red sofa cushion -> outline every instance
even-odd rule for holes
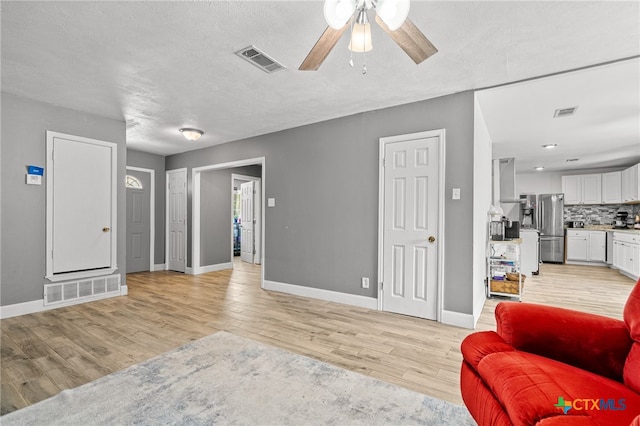
[[[638,280],[626,303],[623,314],[625,323],[629,331],[631,338],[634,342],[625,363],[623,373],[623,378],[625,385],[639,393],[640,393],[640,280]]]
[[[478,374],[491,390],[497,399],[501,401],[514,425],[531,425],[551,417],[560,417],[558,423],[551,422],[547,424],[572,424],[567,422],[573,421],[577,424],[585,424],[584,419],[569,419],[573,416],[586,416],[595,420],[596,424],[607,425],[629,425],[640,411],[640,395],[616,381],[551,359],[521,351],[514,352],[498,352],[485,356],[478,364]],[[617,410],[580,409],[585,404],[590,405],[592,399],[615,400]],[[555,406],[561,396],[566,401],[590,400],[587,402],[578,402],[576,407],[564,414],[561,408]],[[624,399],[625,409],[619,404],[619,399]]]

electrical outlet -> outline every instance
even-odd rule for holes
[[[361,279],[362,284],[362,288],[368,289],[369,287],[369,278],[365,277],[362,277],[362,281]]]

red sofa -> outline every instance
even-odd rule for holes
[[[461,393],[466,406],[479,425],[507,425],[574,426],[583,425],[640,426],[640,279],[630,294],[624,309],[624,321],[570,310],[527,303],[501,302],[496,307],[497,332],[476,332],[465,338],[461,345],[463,359],[461,373]]]

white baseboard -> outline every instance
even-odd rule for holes
[[[378,303],[377,298],[374,298],[337,292],[333,291],[283,283],[272,281],[264,280],[264,289],[274,291],[295,295],[339,303],[365,308],[374,310],[378,310]]]
[[[158,271],[162,271],[166,269],[166,264],[156,264],[152,266],[151,272]]]
[[[475,323],[474,315],[470,314],[465,314],[452,311],[442,310],[441,323],[456,326],[470,329],[474,329]]]
[[[225,262],[227,263],[222,263],[218,264],[203,266],[196,268],[193,269],[193,275],[195,275],[212,272],[218,271],[226,269],[231,269],[233,266],[232,262]]]
[[[185,266],[185,270],[184,273],[190,275],[194,275],[194,272],[192,267],[189,267]]]
[[[121,285],[120,289],[120,293],[111,293],[103,295],[99,295],[80,300],[74,300],[57,304],[45,306],[43,300],[37,300],[4,306],[0,306],[0,319],[4,319],[13,317],[45,311],[70,306],[86,303],[108,298],[123,296],[128,295],[128,287],[125,285]]]

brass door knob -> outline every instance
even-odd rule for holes
[[[435,242],[436,238],[434,236],[430,236],[428,239],[428,241],[432,243]]]
[[[104,232],[109,232],[110,230],[110,228],[109,227],[105,227],[101,230]]]

